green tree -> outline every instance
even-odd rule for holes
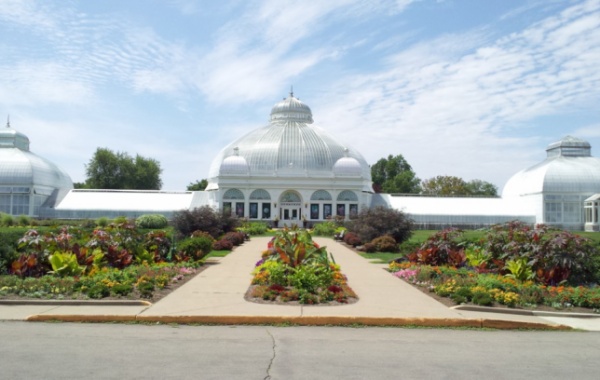
[[[191,183],[187,186],[187,190],[190,191],[201,191],[205,190],[208,185],[208,183],[207,179],[203,179],[201,180],[197,180],[196,182],[192,183]]]
[[[134,158],[123,152],[114,152],[106,148],[98,148],[89,162],[86,166],[86,172],[87,178],[84,185],[86,188],[99,189],[124,189],[147,190],[159,190],[162,186],[162,181],[160,177],[162,170],[158,161],[138,155]]]
[[[476,179],[468,182],[465,181],[461,178],[453,176],[437,176],[423,181],[421,185],[423,194],[439,196],[491,196],[493,197],[498,196],[496,186],[488,182]]]
[[[492,183],[477,179],[475,179],[468,182],[467,186],[469,190],[469,194],[475,196],[483,196],[498,197],[498,188]]]
[[[390,155],[386,158],[382,158],[371,167],[371,173],[374,191],[378,193],[420,193],[420,179],[416,175],[412,168],[402,155],[394,156]]]

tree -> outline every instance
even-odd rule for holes
[[[390,155],[386,158],[382,158],[375,164],[371,168],[371,173],[374,191],[378,193],[420,193],[420,179],[416,175],[412,168],[402,155],[394,156]]]
[[[497,187],[491,183],[477,179],[467,182],[461,178],[453,176],[437,176],[423,181],[421,185],[422,193],[427,195],[444,196],[497,196]]]
[[[191,183],[187,186],[187,190],[190,191],[201,191],[205,190],[208,185],[208,183],[207,179],[203,179],[201,180],[197,180],[196,182],[192,183]]]
[[[159,190],[162,186],[162,181],[160,177],[162,170],[158,161],[138,155],[134,159],[126,153],[122,152],[114,152],[106,148],[98,148],[89,162],[86,166],[86,172],[87,178],[84,185],[86,188],[99,189],[124,189],[147,190]]]
[[[489,182],[484,181],[477,179],[475,179],[468,182],[467,185],[470,195],[479,196],[483,196],[498,197],[498,188],[493,184]]]

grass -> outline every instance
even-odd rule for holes
[[[228,255],[228,254],[232,252],[228,250],[214,250],[210,252],[205,258],[216,257],[224,257]]]
[[[379,264],[383,263],[386,264],[390,262],[392,260],[402,255],[403,254],[397,253],[377,252],[373,253],[369,253],[359,252],[360,255],[365,258],[371,260],[375,260],[371,262],[374,264]]]

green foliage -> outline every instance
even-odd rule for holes
[[[77,260],[77,256],[71,252],[63,252],[57,251],[49,256],[49,261],[52,267],[52,271],[50,272],[62,277],[69,276],[78,276],[82,274],[85,270],[85,266],[80,266]]]
[[[20,215],[17,220],[18,225],[23,226],[27,226],[31,225],[31,220],[28,216],[24,215]]]
[[[195,231],[204,231],[208,233],[216,239],[225,233],[233,231],[240,225],[240,221],[237,217],[221,213],[209,206],[205,206],[191,210],[184,210],[177,212],[173,215],[172,224],[181,236],[189,236]]]
[[[13,216],[8,214],[1,214],[0,219],[0,225],[8,227],[13,226],[15,225],[15,221]]]
[[[416,175],[411,167],[402,155],[394,156],[390,155],[386,158],[382,158],[371,166],[371,174],[373,182],[373,189],[378,193],[414,193],[416,194],[420,192],[420,179]]]
[[[334,236],[334,234],[338,232],[337,229],[339,228],[335,222],[331,221],[326,221],[324,222],[318,223],[314,225],[312,232],[315,236],[325,236],[330,237]]]
[[[434,196],[483,196],[498,197],[498,190],[496,186],[491,183],[477,179],[467,182],[461,178],[454,176],[438,176],[422,181],[421,186],[421,190],[422,194]]]
[[[203,179],[201,180],[197,180],[196,182],[190,183],[187,187],[187,191],[201,191],[205,190],[208,185],[208,181],[207,179]]]
[[[525,257],[521,257],[516,259],[508,260],[506,264],[505,268],[511,273],[506,276],[514,278],[520,281],[524,281],[534,279],[535,275],[530,265]]]
[[[356,234],[362,242],[369,242],[378,237],[386,235],[392,236],[398,244],[410,238],[412,227],[412,222],[406,214],[399,210],[378,206],[378,207],[362,209],[356,217],[349,222],[347,226],[348,230]]]
[[[211,252],[213,245],[214,240],[212,238],[205,236],[198,236],[185,239],[179,242],[177,246],[178,255],[181,261],[185,261],[190,260],[197,261],[202,259]]]
[[[308,231],[301,231],[296,226],[289,230],[285,228],[276,234],[272,242],[272,247],[276,254],[276,258],[285,264],[292,268],[305,264],[315,262],[319,262],[326,266],[329,264],[328,254],[325,247],[319,247],[312,241],[312,237]]]
[[[168,225],[168,221],[166,217],[160,214],[145,214],[147,215],[142,215],[136,219],[135,223],[138,228],[149,229],[159,229],[164,228]]]
[[[102,217],[96,220],[96,225],[103,228],[108,226],[109,222],[108,218],[104,217]]]
[[[268,231],[269,227],[266,223],[262,222],[245,222],[242,227],[238,229],[238,231],[246,233],[253,236],[263,235],[264,234]]]
[[[160,177],[162,170],[158,161],[138,155],[134,158],[123,152],[114,152],[105,148],[98,148],[89,162],[86,166],[86,172],[87,178],[84,185],[88,188],[99,189],[126,189],[149,190],[159,190],[162,185],[162,181]]]

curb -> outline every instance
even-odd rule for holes
[[[465,305],[459,305],[451,307],[449,309],[468,311],[483,312],[503,314],[522,315],[527,316],[550,317],[580,318],[591,319],[596,318],[600,318],[600,314],[586,313],[557,312],[549,311],[524,310],[522,309],[498,308],[482,306]]]
[[[0,300],[0,305],[13,306],[152,306],[151,302],[139,300],[63,300]]]
[[[200,324],[223,325],[249,325],[286,324],[306,326],[325,326],[329,325],[354,327],[359,326],[384,326],[407,327],[458,328],[462,327],[477,328],[510,329],[561,330],[573,330],[568,326],[529,322],[511,321],[489,319],[421,318],[387,318],[365,317],[291,317],[269,316],[164,316],[84,315],[32,315],[25,320],[35,322],[61,321],[66,322],[134,322],[173,324]]]

